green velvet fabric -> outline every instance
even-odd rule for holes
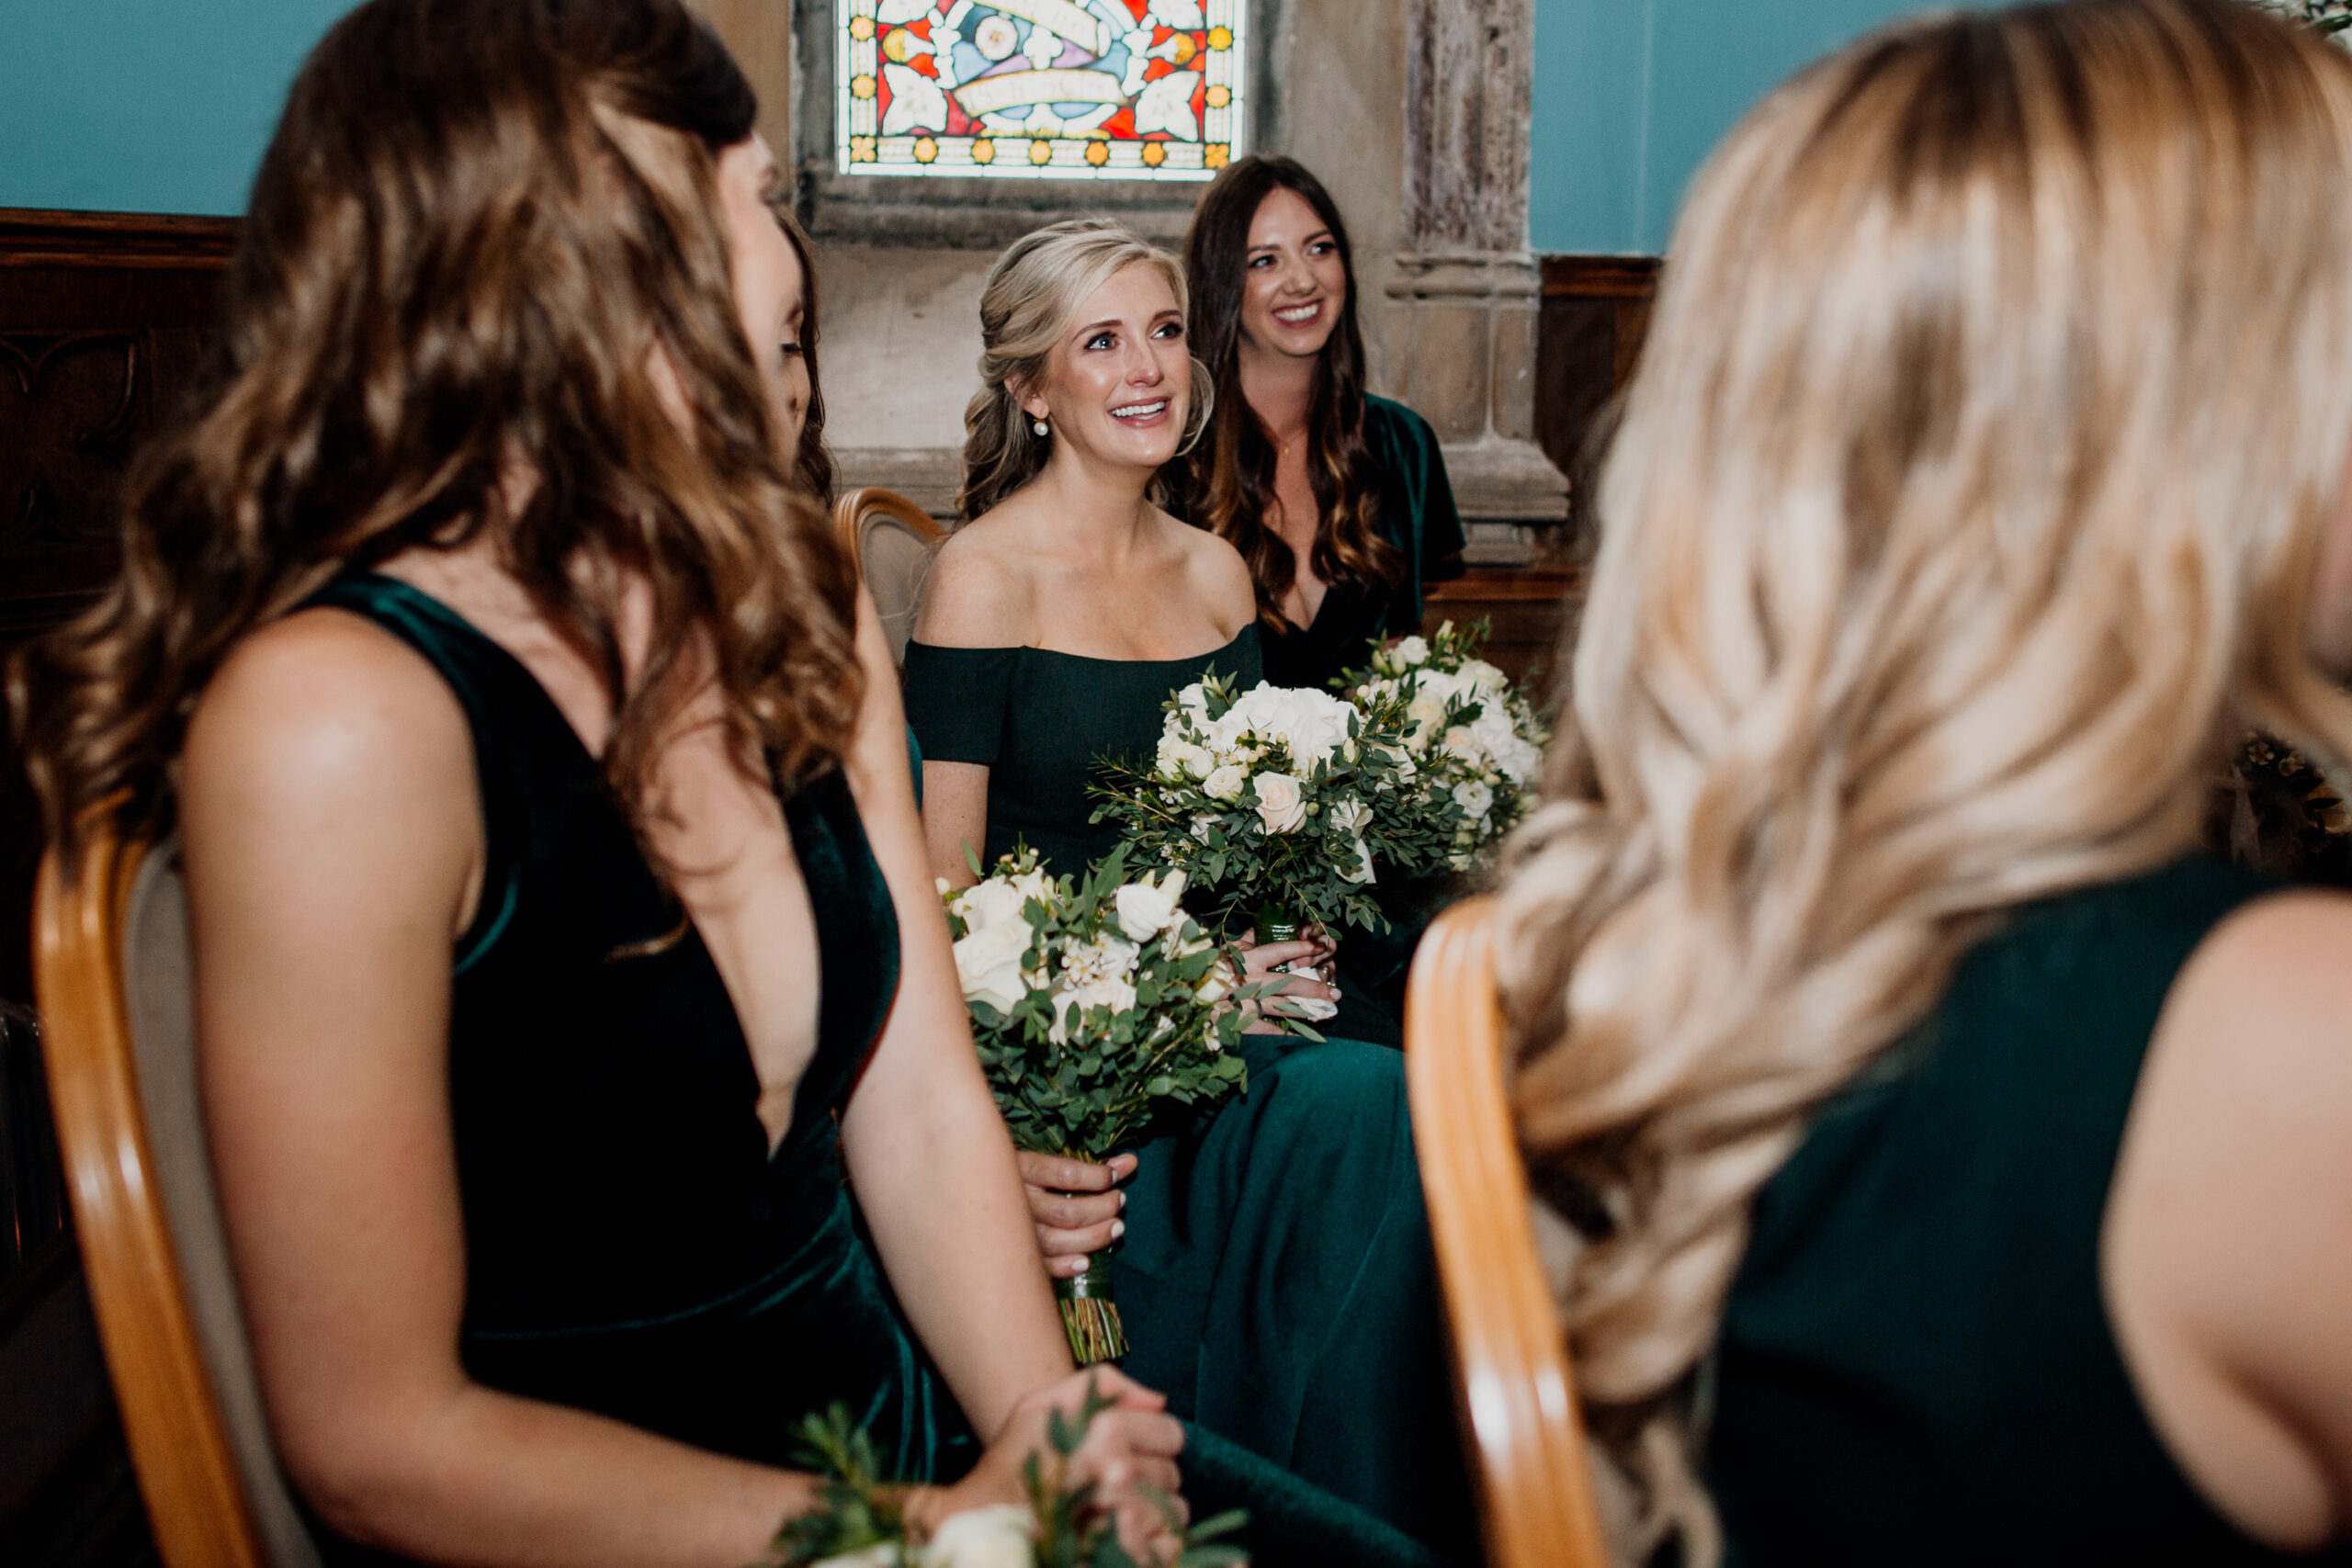
[[[1175,660],[1105,660],[1033,648],[944,648],[910,640],[904,667],[907,717],[925,761],[978,763],[990,768],[983,864],[990,865],[1018,841],[1036,850],[1055,873],[1079,875],[1119,841],[1115,823],[1089,824],[1094,807],[1085,790],[1098,759],[1148,761],[1156,752],[1167,702],[1173,692],[1216,672],[1249,690],[1263,679],[1258,630],[1253,625],[1216,652]]]
[[[866,1422],[890,1471],[906,1479],[954,1478],[978,1453],[964,1419],[901,1317],[844,1183],[836,1118],[877,1037],[899,982],[897,919],[844,780],[832,773],[786,795],[783,807],[816,915],[820,958],[819,1046],[798,1087],[790,1130],[772,1156],[755,1108],[760,1086],[729,998],[700,937],[654,876],[594,761],[535,678],[503,649],[436,600],[390,578],[358,573],[333,583],[311,602],[364,616],[413,648],[441,673],[467,713],[473,739],[488,852],[481,915],[454,952],[448,1080],[465,1227],[467,1285],[460,1349],[470,1374],[487,1385],[603,1414],[705,1449],[770,1463],[790,1463],[798,1418],[839,1399]]]
[[[1392,591],[1336,584],[1326,593],[1311,626],[1276,630],[1266,637],[1264,654],[1267,679],[1281,686],[1325,688],[1343,669],[1363,665],[1375,640],[1413,632],[1421,625],[1424,592],[1430,582],[1459,572],[1465,539],[1438,439],[1428,421],[1402,404],[1375,396],[1367,397],[1363,435],[1381,477],[1376,525],[1403,559],[1405,574]]]
[[[1964,957],[1936,1012],[1817,1117],[1801,1146],[1762,1192],[1722,1332],[1707,1466],[1739,1568],[1819,1562],[2214,1564],[2278,1560],[2239,1537],[2194,1491],[2148,1424],[2113,1338],[2098,1276],[2098,1242],[2110,1179],[2149,1040],[2174,976],[2209,931],[2268,884],[2202,857],[2027,908]]]
[[[1397,1054],[1337,1035],[1326,1045],[1250,1036],[1250,1089],[1213,1113],[1154,1129],[1128,1190],[1127,1236],[1114,1253],[1115,1296],[1133,1348],[1125,1370],[1169,1395],[1174,1412],[1287,1472],[1302,1498],[1322,1496],[1336,1531],[1309,1562],[1388,1562],[1356,1552],[1353,1517],[1464,1557],[1475,1552],[1464,1472],[1454,1428],[1442,1317]],[[1170,694],[1211,665],[1257,680],[1254,627],[1226,650],[1190,660],[1126,663],[1023,649],[961,649],[909,645],[907,708],[925,758],[989,766],[988,856],[1007,850],[1017,837],[1046,852],[1050,870],[1078,874],[1118,841],[1112,825],[1090,826],[1084,779],[1097,756],[1151,754]]]

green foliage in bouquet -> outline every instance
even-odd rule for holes
[[[948,917],[980,1060],[1016,1145],[1024,1149],[1101,1163],[1127,1144],[1164,1105],[1202,1106],[1247,1088],[1247,1064],[1234,1050],[1245,1025],[1235,959],[1183,912],[1182,878],[1126,882],[1125,850],[1115,850],[1080,882],[1045,875],[1034,850],[1005,857],[990,878],[947,897]]]
[[[1383,867],[1412,874],[1445,862],[1455,830],[1451,815],[1433,815],[1414,787],[1404,700],[1354,705],[1327,694],[1263,684],[1241,694],[1229,680],[1211,677],[1171,696],[1157,755],[1149,767],[1116,762],[1100,763],[1091,792],[1098,802],[1092,821],[1115,820],[1136,859],[1180,868],[1226,928],[1272,908],[1293,924],[1382,931],[1388,923],[1372,890]]]
[[[1032,1452],[1023,1465],[1027,1507],[991,1507],[947,1519],[930,1543],[912,1546],[900,1503],[903,1488],[881,1480],[870,1438],[841,1403],[801,1422],[798,1461],[824,1477],[816,1506],[788,1520],[775,1542],[784,1568],[961,1568],[973,1561],[997,1566],[1014,1555],[1032,1568],[1235,1568],[1249,1562],[1245,1551],[1220,1541],[1246,1525],[1247,1514],[1236,1509],[1185,1529],[1171,1500],[1155,1498],[1181,1546],[1177,1556],[1162,1564],[1140,1564],[1121,1546],[1109,1516],[1097,1507],[1095,1483],[1072,1480],[1072,1461],[1095,1417],[1116,1402],[1090,1384],[1084,1403],[1076,1414],[1048,1413],[1048,1450]]]
[[[1264,987],[1241,986],[1238,957],[1206,935],[1183,909],[1182,872],[1126,881],[1124,847],[1103,859],[1079,883],[1046,875],[1034,851],[1018,851],[970,888],[944,892],[958,971],[981,1064],[1016,1145],[1023,1149],[1101,1163],[1136,1136],[1163,1107],[1204,1107],[1247,1088],[1247,1063],[1235,1050],[1246,1022],[1238,1004]],[[1114,1359],[1127,1349],[1110,1289],[1108,1259],[1098,1257],[1085,1275],[1054,1281],[1073,1354],[1082,1364]]]
[[[1370,668],[1345,671],[1339,679],[1362,712],[1385,714],[1401,706],[1417,816],[1447,824],[1449,840],[1442,863],[1459,873],[1478,864],[1534,805],[1548,732],[1533,697],[1481,656],[1491,631],[1487,620],[1463,629],[1448,620],[1428,637],[1414,635],[1376,651]]]

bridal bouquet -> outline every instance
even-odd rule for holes
[[[784,1568],[1137,1568],[1094,1501],[1093,1483],[1071,1483],[1070,1463],[1095,1416],[1114,1402],[1090,1386],[1085,1402],[1074,1416],[1048,1413],[1048,1455],[1033,1451],[1023,1466],[1027,1504],[980,1507],[949,1517],[921,1547],[912,1544],[900,1505],[902,1488],[884,1481],[870,1436],[838,1403],[824,1416],[807,1416],[799,1427],[801,1461],[826,1477],[816,1506],[788,1520],[775,1543]],[[1165,1568],[1232,1568],[1249,1561],[1239,1549],[1210,1543],[1247,1523],[1238,1509],[1185,1529],[1171,1502],[1157,1499],[1180,1541],[1180,1554]]]
[[[1455,836],[1453,812],[1435,813],[1414,782],[1419,765],[1408,741],[1405,698],[1353,704],[1326,693],[1263,684],[1239,694],[1230,682],[1211,676],[1173,694],[1152,765],[1106,764],[1097,772],[1095,821],[1115,819],[1137,857],[1178,868],[1227,921],[1246,911],[1262,942],[1293,938],[1308,923],[1378,931],[1387,923],[1372,892],[1380,865],[1416,871],[1443,862]]]
[[[967,889],[943,892],[954,942],[954,954],[981,1063],[1016,1145],[1027,1150],[1102,1163],[1131,1139],[1163,1105],[1206,1106],[1247,1087],[1247,1064],[1233,1051],[1246,1022],[1238,1004],[1257,990],[1242,985],[1237,958],[1188,918],[1181,902],[1186,881],[1181,871],[1127,881],[1124,850],[1115,850],[1081,881],[1046,876],[1032,850],[1003,857],[990,874]],[[1084,1276],[1055,1282],[1073,1353],[1082,1364],[1116,1358],[1127,1348],[1109,1288],[1109,1261],[1099,1257]]]
[[[1406,746],[1414,767],[1410,787],[1423,814],[1452,824],[1444,862],[1456,871],[1470,869],[1533,807],[1547,732],[1532,699],[1497,667],[1479,657],[1488,635],[1485,624],[1463,630],[1448,620],[1430,637],[1410,636],[1374,654],[1371,670],[1346,671],[1340,679],[1365,715],[1387,715],[1402,705]]]

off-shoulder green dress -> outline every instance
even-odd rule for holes
[[[1245,1039],[1251,1077],[1248,1094],[1206,1116],[1164,1128],[1139,1150],[1140,1168],[1128,1186],[1127,1234],[1114,1254],[1115,1296],[1133,1348],[1123,1369],[1169,1395],[1174,1411],[1451,1556],[1473,1551],[1463,1462],[1455,1433],[1432,1258],[1406,1107],[1399,1055],[1349,1040],[1319,1044],[1255,1034]],[[1257,629],[1250,626],[1222,650],[1176,661],[1113,661],[1031,648],[952,649],[910,642],[906,661],[906,707],[925,760],[989,766],[987,861],[1023,840],[1057,873],[1078,874],[1117,843],[1114,828],[1090,824],[1086,778],[1098,757],[1150,755],[1170,692],[1216,671],[1254,685],[1261,673]]]

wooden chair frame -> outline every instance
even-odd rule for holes
[[[166,1568],[266,1568],[203,1355],[159,1190],[137,1076],[124,970],[124,940],[130,894],[150,846],[103,834],[91,840],[77,877],[68,882],[53,851],[42,862],[36,898],[35,972],[51,1101],[74,1222],[103,1347],[158,1551]]]
[[[947,536],[947,532],[931,514],[896,492],[878,487],[864,487],[845,492],[833,505],[833,524],[838,542],[864,579],[863,535],[869,521],[883,516],[902,524],[934,547]]]
[[[1417,950],[1406,1000],[1407,1079],[1419,1165],[1450,1326],[1460,1406],[1474,1450],[1477,1495],[1488,1561],[1495,1568],[1609,1568],[1558,1316],[1539,1258],[1529,1210],[1529,1190],[1506,1096],[1504,1072],[1505,1029],[1493,978],[1494,900],[1483,897],[1456,905],[1435,920]]]

